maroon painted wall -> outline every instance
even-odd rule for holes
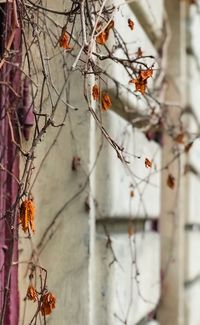
[[[19,176],[19,154],[17,148],[12,140],[8,115],[9,114],[13,129],[17,140],[16,115],[17,109],[19,102],[19,97],[15,95],[12,89],[20,95],[21,72],[13,64],[21,62],[21,36],[20,27],[15,32],[15,37],[10,50],[7,54],[6,59],[9,63],[4,63],[0,70],[0,165],[0,253],[0,324],[5,325],[18,325],[19,308],[18,285],[18,265],[12,266],[12,263],[18,260],[18,226],[16,200],[19,189],[18,183],[15,178]],[[2,59],[5,54],[5,47],[13,28],[13,9],[12,4],[1,4],[0,24],[1,24],[0,30],[1,34],[0,39],[0,54]],[[4,315],[2,321],[2,314]]]

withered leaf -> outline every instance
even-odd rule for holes
[[[182,133],[179,133],[179,134],[175,136],[174,141],[178,143],[179,144],[184,144],[184,139],[185,135],[182,131]]]
[[[129,17],[128,21],[128,25],[131,30],[134,30],[134,23]]]
[[[35,206],[33,200],[27,199],[23,201],[20,207],[20,211],[19,220],[21,224],[22,228],[22,229],[25,233],[28,231],[32,230],[34,234],[35,230],[35,226],[34,222],[35,216]]]
[[[140,92],[140,93],[144,95],[147,85],[147,81],[149,77],[150,78],[153,74],[153,72],[152,67],[151,69],[141,70],[138,75],[138,77],[129,81],[129,83],[134,83],[135,85],[135,90]]]
[[[78,168],[81,164],[81,158],[78,156],[74,156],[72,160],[72,162],[71,167],[73,171],[77,171]]]
[[[147,168],[151,168],[152,166],[152,161],[150,161],[147,157],[145,160],[145,167]]]
[[[186,145],[185,146],[185,153],[188,153],[191,148],[193,144],[193,140],[192,142],[190,142]]]
[[[139,78],[137,79],[133,79],[128,82],[130,83],[134,83],[135,85],[135,90],[138,91],[143,95],[144,95],[146,89],[147,83],[147,81],[145,80],[143,80]]]
[[[40,309],[41,312],[43,316],[46,315],[47,315],[51,314],[52,310],[53,309],[55,308],[56,298],[51,292],[47,292],[47,293],[43,295],[41,300],[42,302]]]
[[[97,43],[101,45],[104,45],[108,39],[110,30],[111,29],[114,27],[114,21],[112,20],[102,32],[98,35],[97,34],[96,41]]]
[[[141,70],[140,73],[140,77],[144,80],[148,79],[148,78],[152,77],[153,73],[153,70],[151,69],[147,69],[145,70]]]
[[[92,89],[92,95],[94,100],[98,100],[100,95],[99,87],[95,84]]]
[[[108,94],[106,93],[105,92],[102,96],[102,109],[105,111],[109,109],[111,107],[112,103],[112,102]]]
[[[96,42],[101,45],[104,45],[106,42],[108,38],[109,34],[104,31],[100,33],[96,38]]]
[[[167,180],[167,186],[172,189],[174,189],[175,185],[175,177],[171,174],[169,174]]]
[[[29,288],[28,286],[26,297],[30,300],[35,301],[33,302],[37,301],[38,297],[38,295],[35,288],[31,285],[29,285]]]
[[[61,47],[65,49],[72,49],[72,48],[69,44],[69,37],[67,33],[68,32],[63,32],[65,33],[62,33],[60,37],[59,42],[60,47]]]

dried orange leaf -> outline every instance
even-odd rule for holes
[[[175,185],[175,179],[173,175],[171,174],[169,174],[167,180],[167,186],[172,189],[174,189]]]
[[[184,140],[185,134],[183,133],[181,133],[177,135],[174,139],[174,141],[180,144],[184,144]]]
[[[112,102],[108,94],[106,93],[105,92],[102,96],[102,109],[106,111],[107,110],[111,107],[112,103]]]
[[[42,302],[40,309],[41,312],[43,316],[46,315],[47,315],[51,314],[52,310],[53,309],[55,308],[56,298],[51,292],[47,292],[47,293],[43,295],[41,300]]]
[[[147,84],[143,82],[138,82],[138,80],[135,84],[135,90],[140,92],[140,93],[144,95],[144,92],[145,94]]]
[[[20,207],[20,215],[19,217],[22,228],[25,233],[31,229],[34,233],[35,231],[35,226],[34,222],[35,216],[35,206],[33,201],[29,199],[23,201]]]
[[[152,166],[152,161],[150,161],[147,157],[145,160],[145,167],[147,168],[151,168]]]
[[[134,83],[135,85],[135,90],[138,91],[144,95],[146,89],[147,83],[147,81],[145,80],[143,80],[140,78],[136,79],[133,79],[128,82],[130,83]]]
[[[132,199],[135,195],[134,191],[132,189],[130,192],[130,196]]]
[[[110,28],[111,30],[114,26],[114,22],[113,20],[111,21],[110,22],[105,29],[105,30],[102,31],[96,38],[96,42],[101,45],[104,45],[108,39],[109,35]]]
[[[99,87],[95,84],[92,89],[92,95],[94,100],[98,100],[100,95],[99,88]]]
[[[149,79],[147,78],[152,77],[153,73],[153,70],[151,69],[146,69],[148,70],[140,71],[140,77],[144,80]]]
[[[104,45],[106,42],[108,38],[109,34],[104,31],[100,33],[96,38],[96,42],[101,45]]]
[[[69,44],[69,37],[67,33],[65,32],[63,33],[62,33],[60,37],[59,42],[60,47],[64,48],[65,49],[72,49],[72,48]]]
[[[30,285],[27,290],[27,292],[26,297],[30,300],[34,301],[34,302],[38,300],[38,296],[35,288],[31,285]]]
[[[138,77],[129,81],[129,83],[134,83],[135,85],[135,90],[140,92],[140,93],[144,95],[147,85],[147,79],[153,75],[153,70],[151,69],[147,69],[143,71],[141,71],[139,72]]]
[[[128,25],[132,31],[133,29],[134,31],[134,23],[129,17],[128,21]]]

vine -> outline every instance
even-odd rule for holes
[[[12,204],[6,197],[6,208],[2,210],[0,221],[10,232],[9,256],[5,260],[9,265],[4,288],[1,288],[3,299],[0,324],[4,323],[8,302],[12,268],[16,265],[25,264],[27,268],[28,282],[25,303],[29,300],[37,306],[29,324],[46,323],[46,318],[56,307],[55,294],[48,290],[48,271],[40,265],[40,256],[54,235],[57,222],[63,211],[82,195],[88,185],[106,140],[113,149],[125,170],[133,178],[130,187],[130,200],[134,200],[137,191],[142,205],[144,189],[140,190],[140,184],[150,185],[152,176],[166,170],[182,155],[187,154],[198,135],[191,135],[184,129],[181,117],[175,126],[168,116],[168,108],[177,104],[167,103],[162,98],[166,86],[165,71],[165,49],[169,34],[167,19],[166,17],[161,47],[159,51],[163,56],[146,52],[140,47],[135,48],[134,54],[130,50],[130,46],[121,34],[115,20],[116,14],[120,12],[123,4],[110,4],[105,0],[101,1],[85,0],[62,3],[63,10],[52,9],[45,1],[13,0],[0,7],[4,20],[3,49],[0,62],[1,76],[2,98],[10,98],[6,101],[1,100],[1,125],[7,125],[10,142],[5,146],[1,140],[1,159],[0,164],[1,182],[6,182],[6,176],[18,187]],[[102,137],[92,166],[80,188],[59,207],[56,214],[46,226],[36,245],[33,238],[38,226],[37,217],[37,203],[34,199],[34,185],[39,181],[41,172],[61,134],[67,123],[75,151],[71,167],[75,173],[82,168],[82,160],[76,150],[76,138],[72,125],[73,116],[84,109],[89,112]],[[127,152],[122,140],[116,141],[104,124],[104,118],[110,109],[114,111],[117,100],[120,104],[120,115],[126,116],[133,129],[139,128],[149,141],[153,140],[163,147],[162,133],[166,132],[174,142],[174,157],[164,166],[157,168],[153,157],[145,156],[144,167],[151,173],[146,177],[137,177],[129,167],[130,158],[140,160],[138,153]],[[28,261],[21,261],[15,253],[16,242],[21,238],[31,241],[32,253]],[[112,239],[105,225],[103,225],[107,248],[111,249],[113,259],[109,266],[119,262],[112,246]],[[73,78],[81,79],[82,89],[78,90],[79,103],[83,102],[83,107],[78,107],[76,100],[70,98],[75,83]],[[136,242],[131,245],[132,257],[136,264],[134,278],[137,284],[139,295],[146,301],[141,292],[139,286],[136,250]],[[133,34],[137,33],[135,18],[127,15],[124,29]],[[51,135],[52,140],[42,158],[37,156],[40,144],[45,142],[46,135]],[[125,80],[108,73],[110,64],[119,65]],[[169,170],[166,185],[173,190],[178,182]],[[130,239],[134,236],[133,218],[131,215],[127,231]],[[13,146],[12,163],[8,164],[5,156],[9,150],[9,146]],[[20,176],[16,173],[14,166],[20,158]],[[130,96],[133,107],[124,103],[122,99]],[[120,320],[123,324],[127,324],[129,310],[124,320]],[[90,199],[84,205],[90,210]],[[3,272],[5,265],[3,264],[0,271]],[[143,108],[137,110],[137,105]],[[6,74],[9,70],[9,79]]]

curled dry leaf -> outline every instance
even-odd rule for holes
[[[186,146],[185,144],[185,153],[188,153],[191,148],[193,144],[193,142],[189,142]]]
[[[104,31],[100,33],[96,38],[96,42],[101,45],[104,45],[106,42],[108,38],[109,34]]]
[[[183,133],[179,133],[181,134],[176,135],[174,139],[174,141],[178,143],[179,144],[184,144],[184,142],[185,134]]]
[[[63,32],[65,33],[62,33],[60,37],[59,42],[60,47],[61,47],[65,49],[72,49],[72,48],[69,44],[69,37],[67,33],[68,32]]]
[[[99,87],[95,84],[92,89],[92,95],[94,100],[98,100],[100,95],[99,88]]]
[[[34,302],[38,300],[38,295],[35,288],[31,285],[28,286],[30,287],[28,287],[26,296],[29,300],[34,301]]]
[[[151,168],[152,166],[152,161],[151,161],[147,158],[145,158],[145,167],[147,168]]]
[[[174,189],[175,185],[175,177],[171,174],[169,174],[167,180],[167,186],[172,189]]]
[[[71,167],[72,171],[77,171],[78,168],[81,164],[81,158],[78,156],[74,156],[72,160],[72,162]]]
[[[128,21],[128,25],[131,30],[134,30],[134,23],[129,17]]]
[[[142,53],[141,47],[138,47],[138,49],[135,53],[136,57],[139,58],[143,56],[143,51]]]
[[[132,199],[135,195],[134,191],[132,189],[130,192],[130,196]]]
[[[135,90],[140,92],[140,93],[144,95],[147,86],[147,82],[148,78],[152,77],[153,73],[153,69],[152,68],[148,68],[150,69],[142,70],[140,71],[137,78],[130,80],[129,83],[134,83],[135,85]]]
[[[52,314],[50,313],[53,311],[51,310],[55,308],[56,298],[51,292],[48,292],[42,296],[41,301],[42,302],[41,305],[40,310],[43,316],[46,315]]]
[[[135,85],[135,90],[140,92],[143,96],[144,95],[146,88],[147,84],[146,80],[140,80],[139,78],[137,79],[133,79],[128,83],[134,83]]]
[[[106,111],[107,110],[111,107],[112,103],[112,102],[108,94],[106,93],[105,92],[102,96],[102,110]]]
[[[96,42],[101,45],[104,45],[108,39],[109,35],[110,29],[113,29],[114,25],[114,21],[112,20],[107,26],[96,38]]]
[[[144,80],[148,79],[148,78],[152,77],[153,73],[153,70],[152,69],[148,69],[146,70],[141,70],[140,73],[140,77]]]
[[[28,231],[32,230],[33,234],[35,231],[35,226],[34,222],[35,218],[35,206],[33,201],[29,199],[23,201],[20,207],[20,211],[19,220],[21,224],[22,228],[22,229],[25,233]]]

